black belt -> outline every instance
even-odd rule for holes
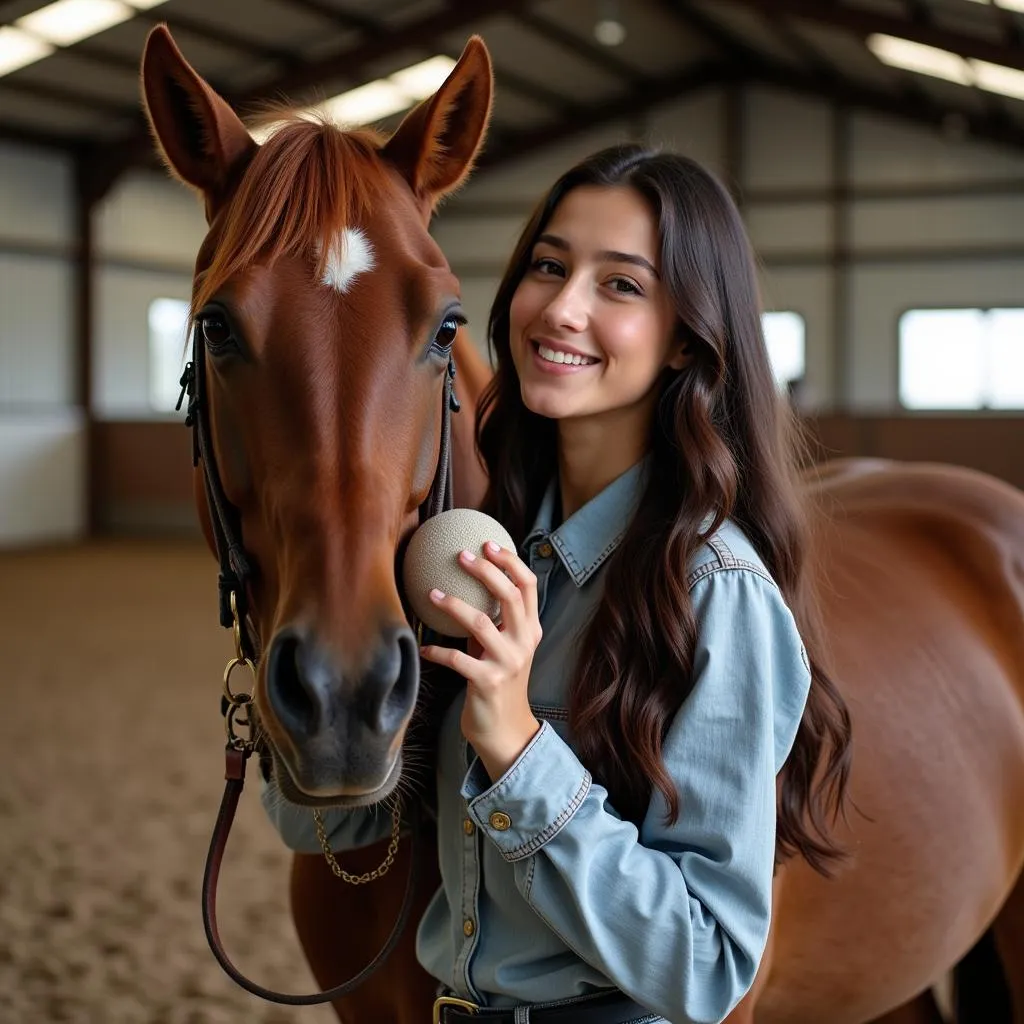
[[[520,1024],[523,1020],[534,1024],[632,1024],[636,1022],[655,1022],[662,1018],[618,992],[531,1005],[527,1008],[511,1009],[499,1009],[480,1007],[466,1001],[452,997],[440,997],[434,1005],[434,1023],[439,1024]]]

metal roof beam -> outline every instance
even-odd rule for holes
[[[451,0],[443,9],[396,28],[389,28],[374,37],[322,58],[305,63],[230,99],[234,102],[254,102],[283,94],[291,96],[340,76],[356,81],[366,66],[409,48],[421,49],[438,36],[463,29],[471,24],[502,13],[513,13],[526,7],[530,0],[493,0],[484,6],[476,0]]]
[[[484,11],[476,0],[451,0],[443,9],[322,58],[283,71],[281,75],[237,94],[226,90],[221,93],[233,107],[252,106],[260,101],[302,91],[329,79],[342,76],[358,83],[360,73],[369,64],[410,48],[421,48],[432,39],[445,33],[460,30],[484,17],[502,13],[512,13],[526,6],[529,0],[492,0]],[[113,143],[104,143],[99,156],[107,159],[97,163],[95,188],[101,195],[129,168],[146,160],[153,154],[153,143],[141,115],[131,134]],[[291,99],[299,103],[299,97],[292,95]]]
[[[633,117],[659,104],[681,98],[722,81],[728,70],[718,61],[702,61],[675,75],[648,80],[643,86],[611,99],[574,108],[569,115],[554,122],[532,129],[504,132],[497,146],[485,149],[477,165],[478,170],[485,170],[527,155],[547,146],[620,119]]]
[[[1024,51],[1017,47],[946,29],[937,24],[890,14],[878,10],[841,5],[824,4],[819,0],[728,0],[731,4],[775,16],[788,15],[828,27],[853,32],[863,38],[876,33],[892,35],[955,53],[965,58],[972,58],[1024,70]]]
[[[606,73],[627,84],[638,86],[650,79],[638,70],[616,56],[606,48],[592,44],[583,37],[552,20],[535,12],[524,9],[516,13],[516,20],[537,34],[552,41],[565,50],[574,54]]]
[[[732,61],[731,73],[737,80],[752,81],[779,86],[807,96],[891,116],[934,130],[945,130],[953,120],[975,139],[1015,149],[1024,149],[1024,127],[997,111],[979,113],[973,108],[934,100],[922,90],[896,92],[877,88],[846,78],[830,79],[789,67],[767,57],[708,15],[682,0],[662,0],[663,6],[722,50]]]

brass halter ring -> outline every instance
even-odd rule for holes
[[[229,745],[240,750],[253,746],[251,738],[247,740],[236,734],[235,727],[240,726],[250,727],[251,717],[247,714],[242,718],[237,718],[241,709],[247,709],[253,704],[256,679],[256,669],[254,663],[243,655],[241,639],[241,630],[235,592],[230,593],[230,605],[233,616],[233,629],[235,648],[235,656],[226,665],[223,676],[223,692],[228,705],[225,717],[225,727]],[[252,689],[248,692],[242,691],[234,692],[231,687],[231,675],[240,666],[247,668],[252,676]]]

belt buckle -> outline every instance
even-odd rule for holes
[[[450,1007],[461,1009],[466,1011],[471,1014],[476,1014],[480,1008],[477,1004],[456,997],[442,996],[436,999],[433,1005],[433,1013],[432,1020],[433,1024],[442,1024],[442,1014],[444,1009]]]

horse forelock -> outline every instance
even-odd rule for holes
[[[373,213],[374,205],[394,184],[378,154],[384,138],[372,130],[345,131],[331,123],[292,115],[259,147],[226,210],[209,265],[197,276],[192,312],[197,314],[227,280],[256,264],[270,265],[283,256],[307,254],[315,264],[316,279],[343,292],[356,275],[374,266],[373,253],[365,234],[357,226]]]

